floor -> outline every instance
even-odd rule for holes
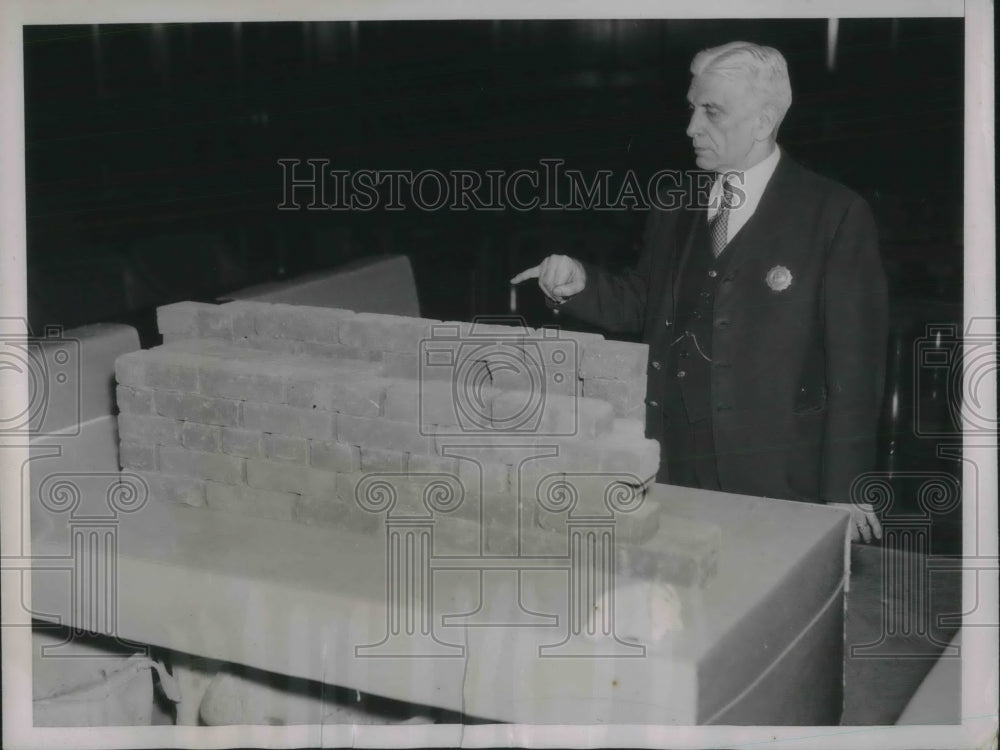
[[[852,545],[845,665],[845,706],[842,725],[894,724],[921,683],[957,631],[957,624],[940,621],[941,617],[961,612],[960,572],[935,569],[936,557],[882,546]],[[957,683],[954,693],[955,715],[959,715],[960,687]]]

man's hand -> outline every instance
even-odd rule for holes
[[[562,255],[549,255],[538,265],[521,272],[510,280],[510,284],[518,284],[526,279],[537,278],[539,286],[545,295],[557,303],[561,303],[584,289],[586,282],[586,274],[584,268],[580,262],[570,257]]]
[[[882,528],[870,504],[838,503],[829,503],[828,505],[848,510],[851,514],[851,542],[858,542],[862,540],[866,543],[870,543],[873,539],[882,540]]]

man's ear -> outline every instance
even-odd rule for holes
[[[763,104],[757,115],[757,119],[754,131],[754,136],[757,141],[763,141],[770,140],[775,134],[778,120],[776,108],[770,104]]]

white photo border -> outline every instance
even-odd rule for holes
[[[719,0],[683,0],[666,5],[654,0],[618,0],[614,4],[491,0],[472,4],[447,0],[394,1],[250,0],[183,0],[168,3],[137,0],[4,0],[0,5],[0,319],[26,319],[26,239],[23,64],[23,25],[66,24],[254,21],[567,18],[690,18],[965,17],[964,320],[996,319],[993,5],[987,0],[820,0],[800,4],[785,0],[726,2]],[[827,748],[850,746],[928,748],[996,746],[998,645],[995,627],[963,628],[962,724],[953,726],[801,727],[657,727],[651,726],[569,727],[520,725],[356,727],[350,739],[354,746],[441,746],[738,747],[761,746]],[[11,748],[204,747],[302,747],[338,741],[320,726],[252,727],[33,728],[32,724],[30,628],[3,628],[3,746]],[[991,464],[974,466],[965,461],[964,492],[979,492],[978,503],[965,503],[964,545],[985,558],[997,559],[997,483],[995,438]],[[25,499],[10,491],[20,486],[19,468],[27,458],[27,449],[0,434],[0,484],[2,499],[0,530],[4,552],[22,546],[15,510]],[[962,598],[997,611],[997,573],[965,571]],[[977,414],[996,419],[995,368],[992,387],[987,383],[978,391],[993,401],[977,405]],[[9,586],[5,577],[0,605],[8,612],[20,610],[22,592]],[[27,402],[27,381],[10,381],[0,400]],[[968,433],[964,437],[965,456],[989,446]]]

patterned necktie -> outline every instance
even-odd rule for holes
[[[718,257],[727,245],[728,219],[733,192],[728,180],[723,179],[723,193],[720,207],[710,224],[710,238],[714,256]]]

